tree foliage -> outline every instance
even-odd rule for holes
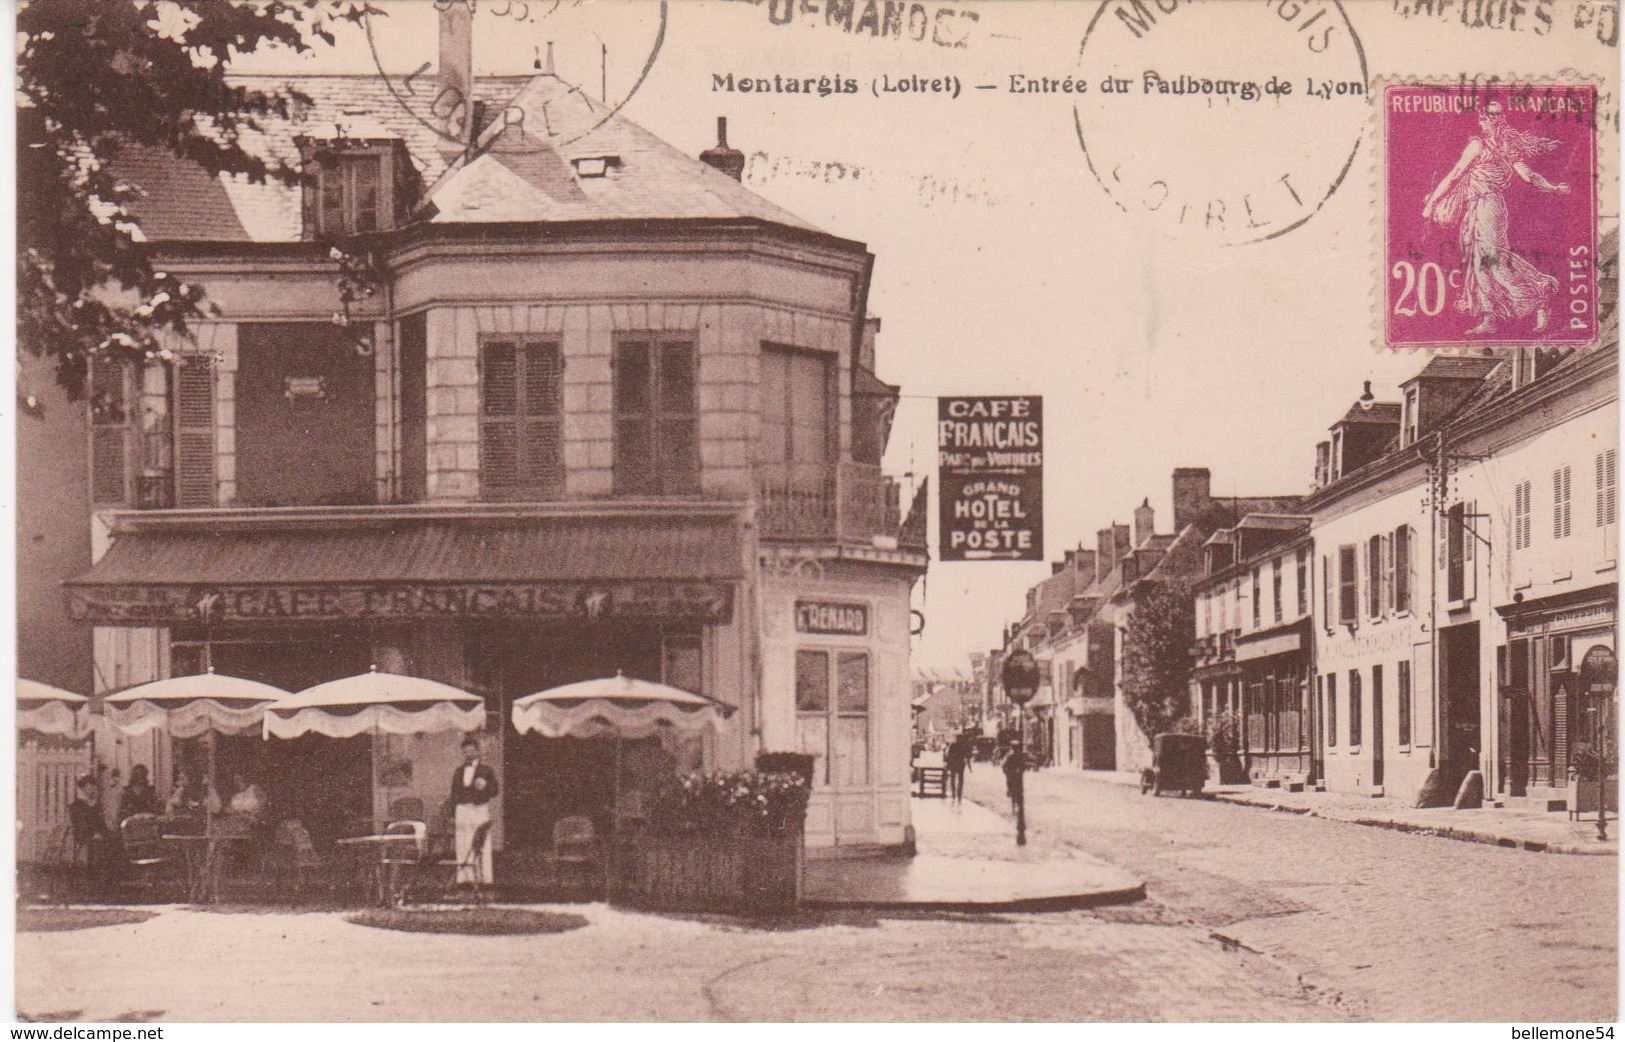
[[[1191,664],[1190,650],[1194,641],[1194,607],[1190,591],[1179,584],[1152,583],[1137,594],[1125,631],[1122,659],[1122,689],[1126,703],[1147,740],[1172,729],[1190,713],[1189,680]]]
[[[30,0],[18,11],[18,335],[20,348],[56,360],[58,379],[74,398],[82,393],[89,360],[96,353],[127,357],[160,357],[159,330],[185,331],[186,324],[209,313],[202,290],[155,266],[131,207],[136,192],[116,174],[118,152],[133,145],[161,149],[214,173],[238,174],[252,181],[297,181],[300,172],[256,154],[244,141],[264,117],[286,117],[297,93],[256,91],[227,81],[231,58],[276,46],[304,52],[322,41],[331,44],[337,23],[362,19],[366,5],[350,0]]]

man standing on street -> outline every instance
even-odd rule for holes
[[[965,735],[961,733],[955,737],[946,750],[945,763],[948,775],[950,797],[955,802],[961,802],[963,797],[963,789],[966,770],[969,757],[969,743]]]
[[[451,796],[454,808],[455,848],[458,865],[456,883],[461,884],[489,885],[493,882],[490,829],[486,828],[477,860],[470,858],[476,832],[491,821],[490,802],[497,796],[499,789],[496,773],[490,766],[481,762],[481,744],[472,734],[461,743],[465,763],[455,771],[452,781]]]

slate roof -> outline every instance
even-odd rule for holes
[[[669,145],[552,74],[479,78],[475,97],[485,103],[487,149],[468,163],[438,130],[428,107],[431,92],[398,95],[379,75],[336,75],[234,76],[232,81],[266,91],[289,88],[309,98],[290,120],[263,119],[261,131],[244,133],[245,146],[267,157],[297,164],[296,137],[342,137],[399,142],[411,159],[432,207],[420,210],[433,224],[691,219],[755,219],[807,231],[819,229],[750,191],[739,182]],[[128,147],[113,161],[114,170],[140,194],[133,207],[147,241],[291,242],[302,238],[301,188],[276,183],[252,184],[242,178],[214,177],[162,150]],[[577,177],[574,160],[618,157],[606,177]],[[503,111],[516,105],[527,113],[527,122],[516,126],[493,126]]]

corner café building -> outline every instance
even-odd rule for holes
[[[369,77],[295,77],[310,103],[298,125],[271,129],[269,141],[322,159],[312,186],[250,185],[185,173],[170,158],[127,154],[149,240],[167,267],[201,283],[222,313],[173,345],[177,361],[93,372],[94,567],[66,585],[69,614],[93,627],[98,691],[209,669],[296,690],[370,669],[438,680],[486,698],[485,755],[502,777],[495,838],[500,850],[545,845],[557,818],[583,812],[608,825],[617,759],[622,786],[649,790],[677,770],[750,768],[759,751],[807,751],[818,757],[807,835],[809,847],[869,848],[903,843],[908,821],[909,592],[927,564],[921,508],[901,524],[897,486],[878,469],[896,390],[874,377],[874,321],[865,316],[871,257],[863,245],[815,229],[742,187],[743,154],[720,145],[701,161],[684,156],[547,73],[479,81],[490,111],[547,106],[557,137],[447,159],[443,139]],[[459,734],[216,738],[218,774],[247,770],[268,790],[274,817],[300,817],[319,841],[382,821],[400,798],[420,798],[431,816],[449,793]],[[700,742],[650,735],[623,742],[516,734],[508,708],[527,693],[619,672],[703,693],[739,710]],[[379,259],[379,291],[355,304],[365,350],[335,326],[337,268],[328,255],[331,225]],[[204,762],[196,743],[159,734],[125,741],[124,760],[149,763],[162,793],[178,767]]]

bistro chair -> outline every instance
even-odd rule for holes
[[[310,874],[327,868],[327,861],[317,852],[306,826],[296,818],[280,822],[274,833],[275,865],[279,891],[296,897],[306,892]]]
[[[162,822],[156,814],[142,813],[125,818],[119,825],[121,843],[127,868],[138,882],[153,882],[153,876],[166,875],[171,862],[168,849],[162,839]]]
[[[552,828],[552,849],[544,853],[541,863],[553,885],[564,886],[566,874],[573,877],[574,888],[590,894],[595,876],[600,870],[597,832],[590,818],[583,815],[571,815],[559,819]]]
[[[470,850],[461,860],[454,856],[436,861],[438,866],[451,868],[452,872],[450,885],[454,890],[459,884],[459,878],[465,871],[473,877],[472,894],[475,904],[483,904],[487,896],[484,883],[485,853],[486,843],[492,828],[492,822],[487,821],[477,826],[471,838]]]
[[[390,843],[383,846],[379,861],[384,903],[391,907],[398,907],[406,903],[416,875],[428,852],[427,826],[421,820],[396,820],[386,826],[382,834],[410,836],[413,840],[412,845]]]

